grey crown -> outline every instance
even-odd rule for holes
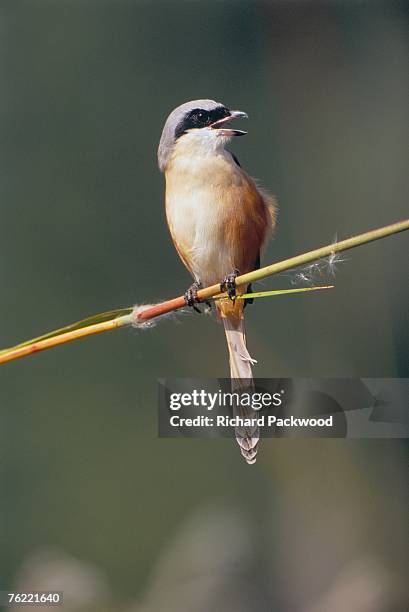
[[[176,141],[175,132],[177,127],[187,114],[192,110],[198,108],[206,110],[211,110],[224,105],[221,103],[207,99],[201,99],[199,100],[189,101],[179,106],[172,111],[166,121],[162,133],[158,149],[158,165],[161,172],[164,172]]]

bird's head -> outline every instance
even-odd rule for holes
[[[233,137],[246,134],[246,132],[225,126],[234,119],[247,118],[247,113],[240,111],[230,110],[221,103],[211,100],[196,100],[185,103],[173,110],[166,120],[163,130],[158,150],[158,162],[161,172],[165,171],[169,161],[178,148],[197,154],[207,155],[223,148]]]

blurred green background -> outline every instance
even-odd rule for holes
[[[243,166],[280,200],[279,227],[263,261],[277,260],[408,216],[408,6],[406,2],[327,1],[323,2],[1,0],[0,7],[0,207],[0,345],[4,347],[97,312],[135,303],[152,302],[182,293],[191,281],[171,243],[164,219],[163,178],[156,167],[156,150],[164,120],[172,108],[189,99],[208,97],[249,112],[248,135],[232,146]],[[66,594],[65,610],[204,611],[402,612],[407,605],[404,568],[407,563],[407,447],[400,441],[264,440],[256,467],[245,466],[232,440],[162,440],[156,436],[156,379],[162,376],[226,376],[228,369],[223,329],[209,317],[187,316],[143,332],[125,330],[97,337],[6,365],[0,369],[1,499],[0,588],[62,588]],[[255,376],[346,376],[389,377],[408,376],[408,237],[401,234],[350,252],[338,269],[334,291],[258,301],[247,313],[250,353],[258,359]],[[289,286],[287,276],[264,282],[260,288]]]

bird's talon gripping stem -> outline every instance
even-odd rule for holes
[[[226,275],[220,284],[220,290],[223,292],[227,292],[228,296],[231,300],[234,300],[236,296],[236,284],[235,280],[239,273],[239,269],[235,269],[232,273]]]
[[[197,292],[200,287],[201,289],[201,283],[197,282],[194,282],[185,293],[184,296],[185,301],[187,306],[191,307],[192,308],[197,312],[201,314],[203,312],[195,305],[199,302],[197,296]]]

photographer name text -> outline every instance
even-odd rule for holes
[[[266,427],[302,427],[333,427],[333,416],[322,418],[298,417],[291,416],[283,418],[280,418],[273,415],[262,415],[252,418],[246,418],[237,416],[231,417],[219,415],[213,417],[200,415],[191,418],[187,417],[181,417],[178,415],[172,415],[169,420],[172,427]]]

